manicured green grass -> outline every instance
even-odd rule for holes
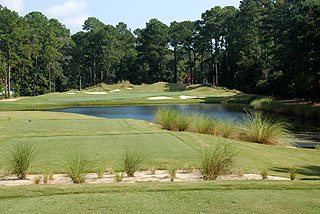
[[[37,152],[34,163],[31,168],[30,173],[57,172],[64,172],[63,163],[65,155],[75,150],[86,153],[93,166],[92,171],[98,166],[103,165],[107,168],[121,169],[121,161],[124,150],[127,146],[135,147],[143,153],[145,160],[140,169],[149,169],[154,166],[159,169],[168,169],[172,167],[184,167],[191,164],[196,167],[200,167],[200,157],[204,146],[213,146],[218,143],[227,144],[232,143],[238,153],[237,168],[244,173],[260,173],[261,169],[266,168],[271,175],[289,176],[288,169],[295,165],[297,169],[297,179],[319,179],[320,154],[319,150],[296,149],[263,145],[226,139],[205,134],[172,132],[164,130],[157,126],[151,125],[146,121],[114,119],[105,119],[73,114],[49,112],[0,112],[1,129],[0,138],[0,168],[5,169],[6,155],[15,142],[30,142],[35,143]]]
[[[188,183],[164,183],[124,184],[100,185],[73,185],[69,186],[65,185],[52,186],[44,185],[35,185],[24,187],[0,187],[0,196],[1,210],[5,213],[318,213],[320,208],[319,203],[320,183],[316,181],[291,181],[281,182],[259,181],[216,181],[212,182]]]
[[[163,82],[150,85],[144,85],[136,86],[128,85],[126,86],[122,84],[102,86],[102,88],[98,86],[93,88],[82,91],[75,91],[76,94],[60,93],[54,93],[33,97],[23,97],[19,100],[12,102],[0,102],[0,110],[34,110],[53,109],[66,107],[89,106],[138,105],[166,104],[199,103],[207,102],[210,103],[221,103],[219,102],[228,103],[248,103],[255,96],[242,94],[239,92],[199,85],[192,86],[164,83]],[[159,96],[168,96],[175,99],[170,100],[148,100],[149,97],[156,97]],[[198,99],[180,99],[180,95],[202,97]],[[95,95],[84,94],[89,91],[94,92],[99,92],[103,91],[109,94]],[[114,89],[120,89],[120,92],[113,92]],[[132,87],[134,90],[128,90],[127,87]]]

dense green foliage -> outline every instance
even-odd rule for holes
[[[159,82],[157,81],[199,83],[207,82],[215,85],[239,89],[248,93],[258,93],[290,97],[300,97],[318,101],[320,92],[320,41],[320,0],[278,0],[242,0],[239,9],[232,7],[215,7],[204,12],[200,20],[194,21],[172,22],[169,26],[156,19],[151,19],[143,29],[136,29],[133,33],[124,22],[114,26],[105,24],[93,17],[88,18],[83,25],[83,30],[71,36],[69,30],[55,19],[48,19],[39,12],[33,12],[21,17],[16,13],[0,6],[0,85],[7,91],[13,90],[19,95],[36,95],[70,89],[79,89],[103,83],[115,83],[126,80],[136,84]]]

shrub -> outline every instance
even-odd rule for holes
[[[291,180],[295,180],[296,176],[296,169],[294,165],[293,167],[289,169],[290,177]]]
[[[72,154],[71,155],[67,157],[65,164],[65,169],[67,173],[70,177],[72,179],[73,183],[84,183],[85,181],[85,176],[88,174],[89,166],[87,157],[82,153],[78,153],[80,152]]]
[[[191,124],[191,129],[195,132],[206,134],[207,134],[211,133],[214,126],[214,120],[208,116],[207,116],[200,114],[198,115],[193,115],[192,121]]]
[[[254,111],[248,111],[240,128],[240,136],[243,140],[247,140],[247,141],[270,145],[283,145],[283,142],[287,140],[291,135],[288,129],[289,125],[282,121],[277,121],[268,117],[263,116],[261,113]]]
[[[176,174],[177,168],[173,167],[169,169],[168,172],[169,173],[171,182],[173,182],[176,177]]]
[[[316,150],[320,150],[320,145],[319,145],[315,147]]]
[[[16,143],[13,147],[10,153],[10,155],[8,159],[9,169],[11,173],[15,174],[18,178],[19,179],[25,179],[27,171],[31,164],[34,160],[35,154],[35,148],[34,144],[26,143]]]
[[[263,169],[262,171],[261,169],[261,175],[263,179],[268,179],[268,173],[267,169]]]
[[[229,174],[233,168],[235,164],[235,158],[236,154],[234,149],[232,145],[231,144],[221,145],[223,144],[219,144],[215,146],[217,147],[211,148],[207,148],[203,151],[202,155],[201,164],[201,171],[202,175],[205,180],[214,180],[219,176],[225,174]]]
[[[141,153],[135,150],[134,150],[127,148],[126,148],[122,158],[122,162],[121,164],[123,169],[127,174],[128,177],[134,177],[134,174],[140,166],[142,164],[143,158]]]
[[[222,119],[217,121],[217,130],[218,134],[225,138],[230,138],[234,132],[235,128],[235,119],[233,118],[225,118],[227,119]]]

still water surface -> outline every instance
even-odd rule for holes
[[[180,105],[172,105],[150,106],[131,106],[109,107],[87,108],[71,108],[55,110],[53,111],[57,112],[61,112],[74,113],[86,115],[106,118],[125,119],[131,119],[144,120],[154,122],[156,113],[158,108],[167,108],[178,111],[183,113],[192,114],[202,114],[222,119],[229,118],[235,118],[238,122],[245,114],[242,110],[241,106],[230,105],[216,104],[184,104]],[[318,145],[320,145],[320,124],[312,123],[305,121],[298,120],[292,117],[287,117],[276,115],[276,116],[289,122],[292,124],[292,130],[297,138],[295,141],[296,146],[301,147],[309,148],[313,148]]]

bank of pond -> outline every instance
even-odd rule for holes
[[[142,106],[126,106],[112,107],[90,108],[72,108],[53,110],[56,112],[62,112],[73,113],[106,118],[129,119],[146,120],[144,121],[155,122],[164,128],[169,130],[180,131],[188,131],[218,135],[223,137],[274,145],[286,145],[304,148],[315,148],[320,145],[320,123],[314,122],[276,114],[268,114],[256,111],[248,110],[244,106],[238,105],[210,104],[184,104],[180,105],[164,105]]]

